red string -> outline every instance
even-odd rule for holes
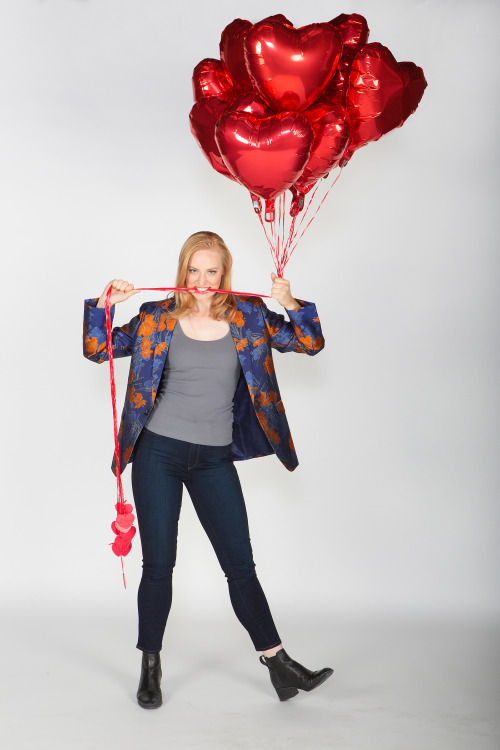
[[[121,477],[118,436],[116,401],[116,391],[113,360],[112,332],[111,328],[110,299],[112,289],[111,285],[106,294],[105,302],[106,327],[108,356],[110,369],[110,382],[114,432],[114,436],[116,463],[117,493],[117,512],[124,513],[125,507]],[[123,555],[120,555],[121,561],[124,586],[126,589],[126,583],[123,560]]]
[[[267,298],[272,298],[268,295],[223,289],[218,289],[208,288],[206,292],[214,292],[237,295],[244,296]],[[179,287],[164,287],[160,288],[136,288],[135,291],[163,291],[186,292],[196,292],[198,291],[196,287],[189,288]]]
[[[294,237],[294,231],[297,215],[296,213],[292,218],[292,220],[287,240],[284,251],[283,258],[283,268],[285,267],[293,251],[289,251],[293,235]]]
[[[285,193],[281,193],[277,198],[275,203],[277,216],[275,220],[269,222],[269,234],[266,228],[266,224],[263,220],[261,213],[257,214],[267,240],[276,269],[277,275],[281,278],[288,262],[298,243],[316,216],[328,195],[342,174],[343,166],[322,198],[313,215],[302,230],[300,231],[312,206],[319,187],[323,184],[323,180],[319,180],[313,190],[308,195],[304,209],[300,214],[300,221],[297,222],[298,214],[292,217],[287,231],[285,226],[287,210]]]
[[[266,226],[262,218],[261,212],[257,214],[269,245],[271,253],[276,270],[278,276],[280,276],[279,267],[279,260],[276,252],[276,248],[274,242],[274,238],[270,238],[267,232]],[[270,222],[271,225],[270,230],[271,235],[274,228],[274,222]]]
[[[315,218],[320,209],[329,193],[332,189],[340,177],[343,171],[343,167],[341,167],[339,172],[335,179],[330,186],[317,207],[315,212],[299,236],[296,241],[289,254],[289,258],[300,240],[303,236],[306,231]],[[316,188],[307,206],[306,213],[310,206],[316,193],[317,188]],[[305,218],[305,214],[304,216],[300,224],[302,223]]]

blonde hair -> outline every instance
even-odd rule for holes
[[[223,269],[223,274],[219,288],[231,290],[232,255],[220,236],[213,232],[207,231],[201,231],[193,234],[185,241],[180,252],[175,286],[184,287],[186,283],[186,277],[191,258],[195,251],[205,249],[216,251],[220,257]],[[212,296],[210,313],[213,318],[218,320],[225,319],[229,321],[233,319],[237,310],[235,298],[232,294],[217,293]],[[189,313],[194,305],[194,299],[191,293],[185,292],[175,292],[173,296],[175,300],[175,308],[168,314],[174,318],[178,319]]]

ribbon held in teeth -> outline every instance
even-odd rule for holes
[[[116,464],[117,500],[115,507],[117,512],[116,519],[110,524],[116,539],[110,544],[114,553],[121,558],[123,582],[126,589],[126,583],[123,559],[130,551],[132,546],[132,539],[137,531],[133,523],[135,517],[132,512],[133,508],[131,504],[125,502],[121,477],[121,469],[119,451],[116,399],[116,390],[113,359],[112,334],[110,308],[111,308],[110,299],[112,291],[111,285],[106,294],[105,301],[106,330],[108,355],[110,371],[110,384],[113,419],[114,437]],[[197,288],[175,287],[162,287],[160,288],[138,288],[137,291],[153,291],[198,292]],[[270,298],[269,295],[260,295],[253,293],[209,288],[203,291],[245,296]]]
[[[210,292],[214,292],[244,296],[267,298],[272,298],[268,295],[260,294],[236,291],[232,290],[208,288],[203,291]],[[165,288],[136,288],[135,291],[163,291],[186,292],[198,292],[198,288],[194,287],[190,288],[172,287]]]

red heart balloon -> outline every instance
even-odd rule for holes
[[[253,27],[249,21],[241,19],[236,19],[223,30],[221,35],[220,46],[220,57],[226,71],[235,91],[241,94],[255,92],[254,85],[248,74],[245,62],[244,51],[244,41],[246,33]]]
[[[273,199],[282,192],[288,189],[299,177],[309,157],[313,135],[310,125],[303,115],[296,113],[282,113],[269,117],[260,118],[247,113],[227,112],[216,125],[216,140],[224,162],[235,178],[252,192],[266,199]]]
[[[232,101],[228,110],[235,111],[245,112],[259,116],[272,115],[272,111],[265,101],[259,95],[255,94],[244,94]]]
[[[287,19],[287,17],[282,14],[273,14],[275,15],[268,16],[262,21],[277,21],[291,28],[295,28],[292,22]]]
[[[265,21],[257,24],[247,31],[244,39],[245,57],[248,72],[254,81],[256,88],[276,112],[286,110],[304,110],[317,98],[327,86],[333,76],[341,54],[342,44],[339,32],[327,23],[310,25],[296,30],[276,21]]]
[[[328,92],[336,95],[336,103],[340,104],[344,104],[346,90],[348,86],[349,77],[352,64],[352,60],[342,57],[338,64],[336,71],[327,89]]]
[[[189,116],[191,131],[199,144],[205,156],[216,171],[233,180],[233,177],[223,162],[218,146],[215,139],[215,126],[217,122],[230,105],[230,101],[215,97],[200,99],[192,108]]]
[[[367,43],[369,34],[369,28],[366,19],[360,14],[352,13],[354,14],[341,14],[329,22],[339,33],[341,37],[343,45],[343,49],[342,56],[353,56]]]
[[[199,63],[194,69],[192,79],[194,101],[196,102],[203,98],[216,97],[224,99],[231,99],[234,95],[234,91],[220,60],[206,58]]]
[[[337,103],[341,104],[345,107],[347,90],[349,85],[349,78],[353,60],[355,55],[367,42],[369,34],[369,30],[366,19],[362,16],[358,14],[341,14],[329,22],[339,33],[342,39],[343,47],[341,58],[338,64],[337,69],[329,85],[328,90],[337,93]]]
[[[366,45],[354,58],[347,94],[347,103],[348,115],[351,125],[351,143],[348,149],[348,157],[358,148],[371,141],[377,140],[392,129],[399,127],[416,108],[427,85],[422,69],[411,63],[398,63],[388,49],[379,43],[372,43]]]
[[[130,551],[132,546],[130,541],[126,541],[119,536],[117,536],[115,540],[112,544],[112,551],[118,556],[126,556]]]
[[[233,179],[232,175],[223,162],[215,137],[215,125],[225,111],[242,111],[261,116],[271,112],[265,101],[254,92],[253,94],[244,94],[232,100],[214,97],[199,100],[193,107],[190,114],[190,122],[191,130],[206,157],[214,169],[228,178]]]
[[[316,122],[321,117],[331,111],[334,106],[338,105],[337,97],[335,91],[334,93],[329,87],[316,102],[310,107],[306,109],[303,113],[307,118],[310,123]]]
[[[401,71],[403,71],[406,78],[406,84],[402,96],[402,111],[403,121],[407,119],[416,109],[422,97],[427,84],[423,74],[423,70],[412,62],[401,62],[399,65]]]
[[[295,184],[296,189],[304,193],[308,192],[316,181],[327,174],[332,169],[338,165],[346,148],[349,137],[349,125],[344,108],[339,105],[330,106],[330,111],[324,112],[325,104],[321,104],[304,112],[310,123],[314,133],[314,137],[310,157],[301,175]]]

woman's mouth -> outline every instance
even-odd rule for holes
[[[209,288],[210,287],[195,287],[197,292],[203,294],[208,292]]]

